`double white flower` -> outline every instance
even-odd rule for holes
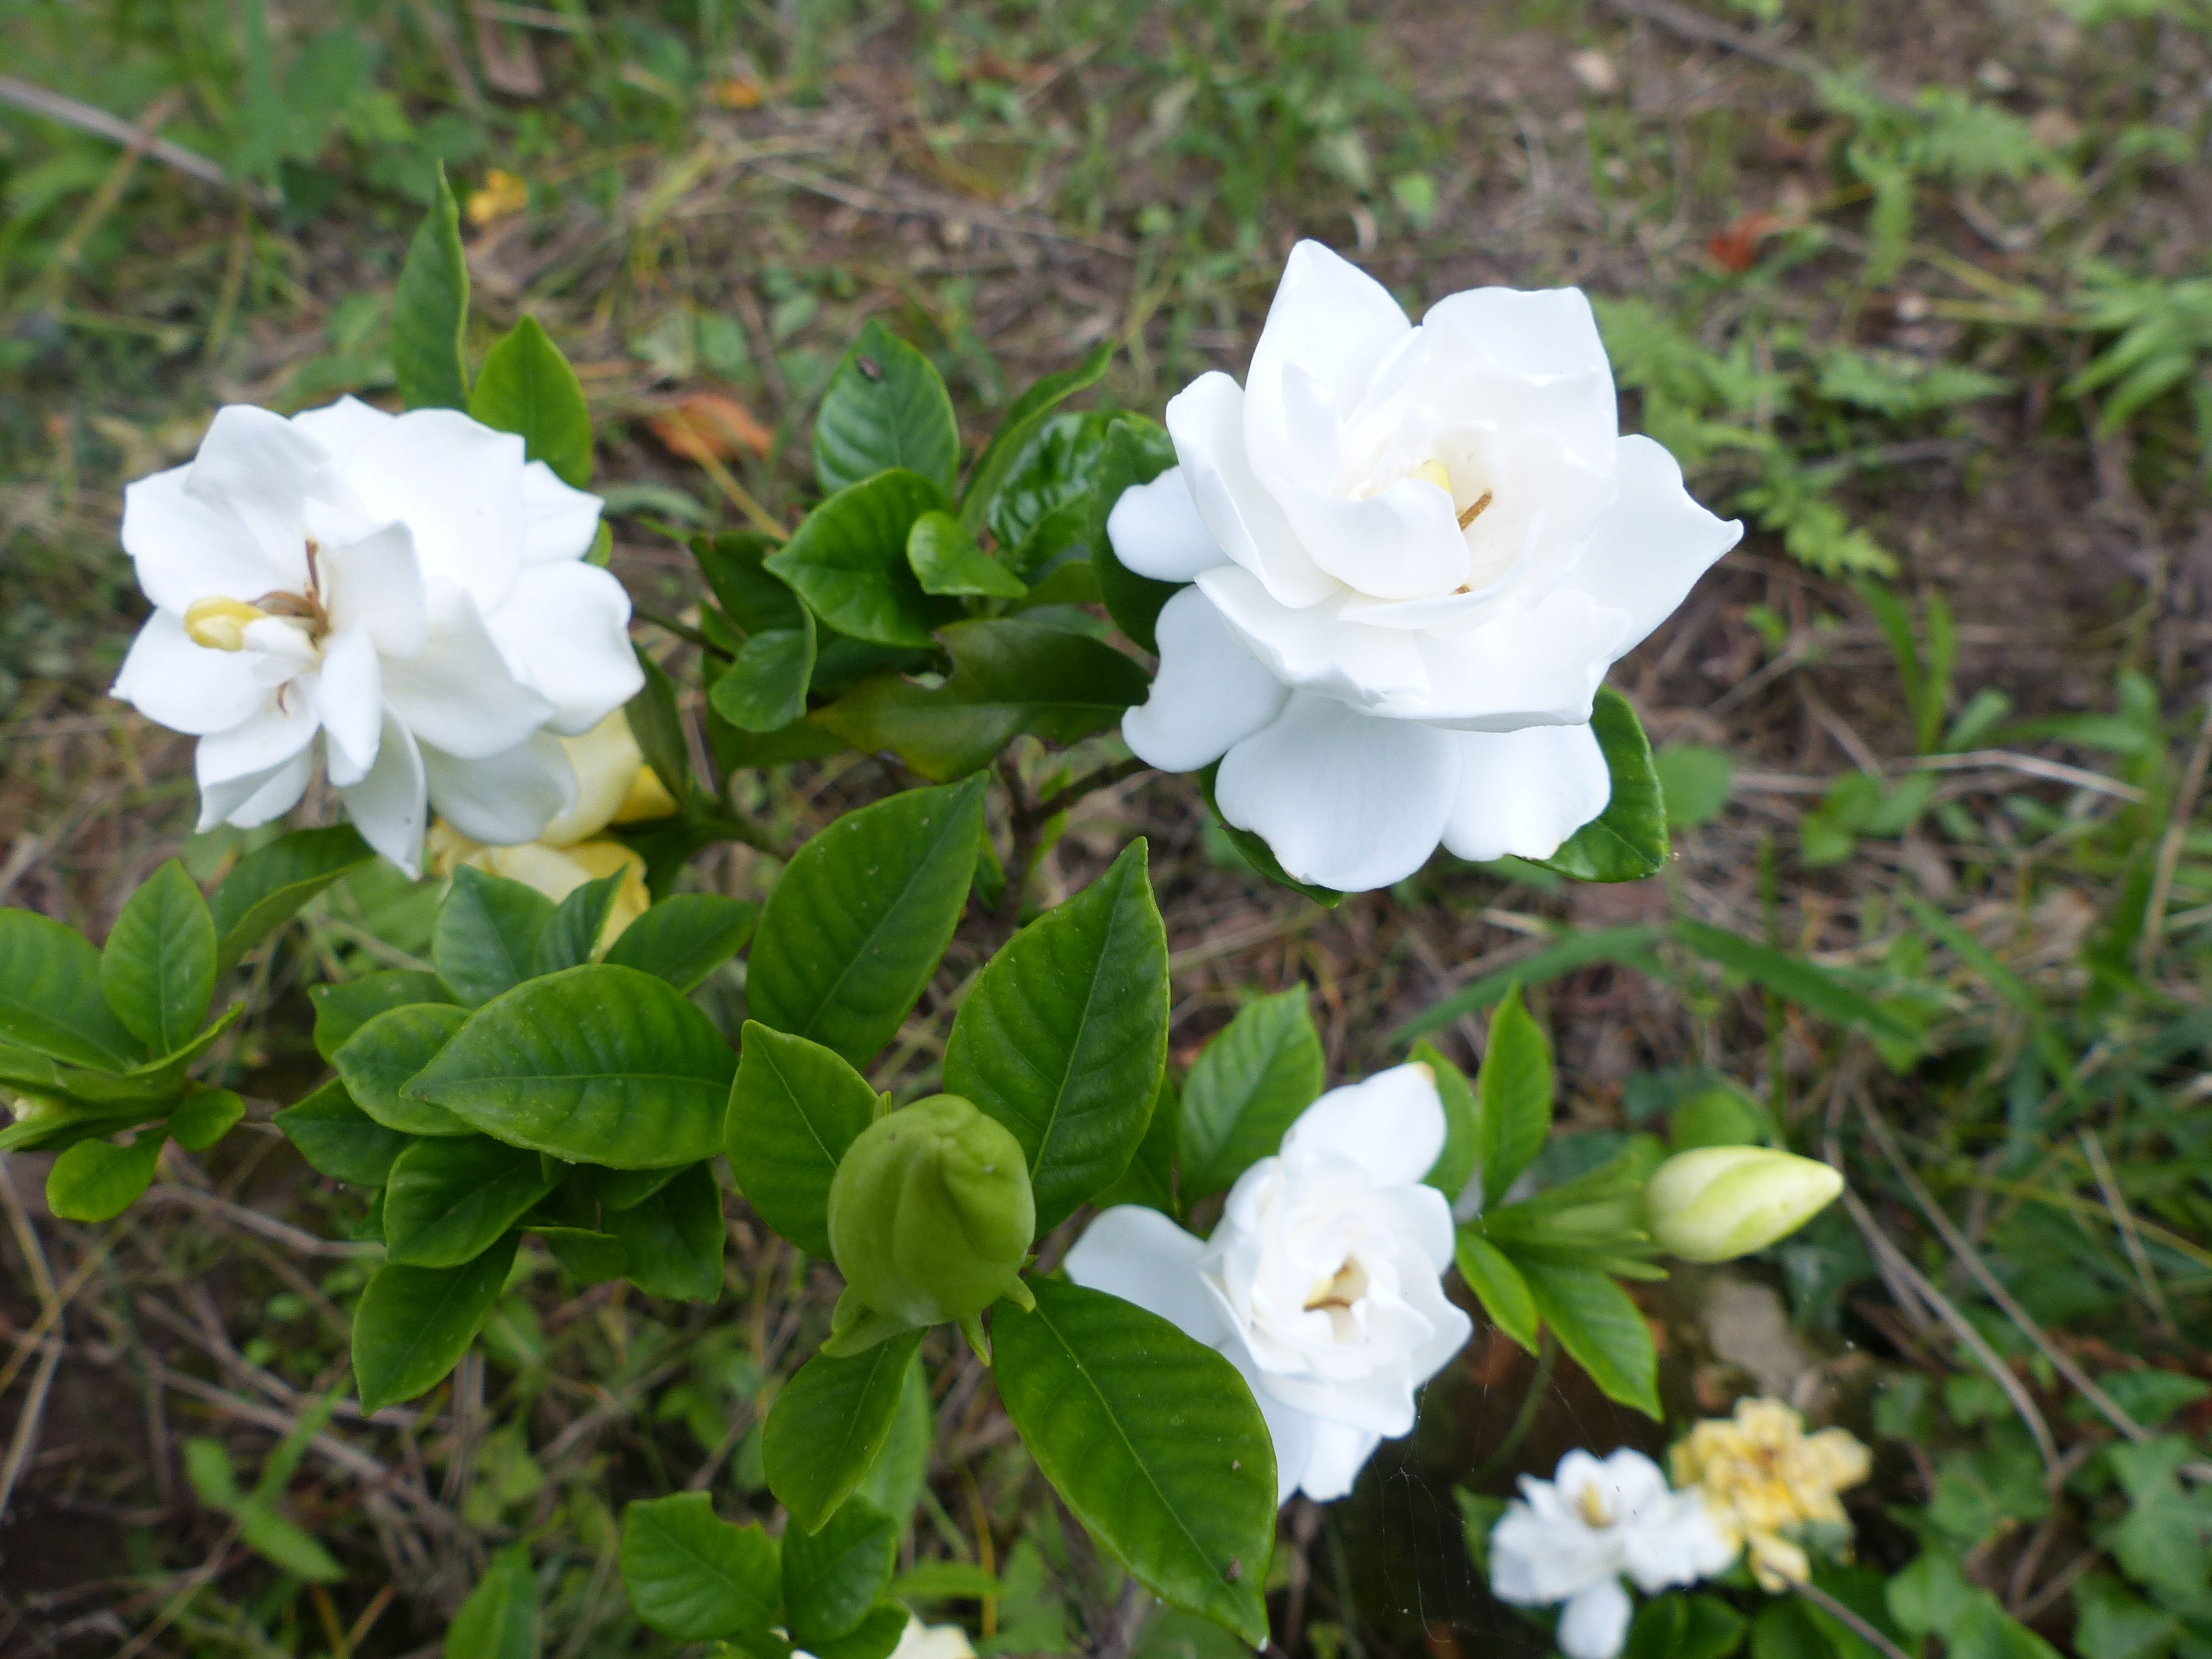
[[[1108,522],[1115,553],[1132,571],[1194,586],[1171,598],[1158,620],[1160,665],[1149,701],[1124,719],[1125,740],[1149,764],[1183,771],[1220,762],[1215,792],[1224,817],[1262,836],[1291,876],[1348,891],[1382,887],[1416,872],[1440,843],[1465,858],[1545,857],[1607,804],[1611,780],[1588,721],[1605,670],[1651,632],[1741,533],[1690,499],[1674,458],[1650,438],[1619,435],[1614,381],[1588,303],[1579,290],[1474,289],[1443,299],[1416,326],[1382,285],[1317,243],[1293,250],[1242,388],[1226,373],[1207,373],[1169,403],[1165,418],[1181,465],[1121,496]]]
[[[1323,1095],[1290,1127],[1278,1156],[1258,1160],[1237,1181],[1212,1238],[1201,1241],[1152,1208],[1118,1206],[1098,1215],[1065,1261],[1071,1279],[1142,1305],[1231,1359],[1249,1382],[1274,1443],[1281,1501],[1300,1490],[1322,1502],[1344,1496],[1382,1439],[1407,1434],[1414,1425],[1415,1391],[1466,1343],[1471,1320],[1443,1294],[1441,1279],[1452,1260],[1454,1227],[1444,1195],[1420,1182],[1443,1149],[1446,1121],[1430,1068],[1413,1063]]]
[[[128,654],[112,691],[161,725],[196,736],[202,828],[266,823],[296,804],[312,777],[319,749],[349,815],[370,845],[412,873],[418,869],[428,804],[477,841],[527,842],[575,799],[575,779],[554,734],[582,734],[635,693],[642,679],[627,637],[629,601],[613,575],[583,562],[599,528],[599,499],[563,484],[543,462],[526,462],[523,441],[444,409],[391,416],[348,398],[287,419],[245,404],[220,410],[193,461],[127,488],[121,538],[155,610]]]

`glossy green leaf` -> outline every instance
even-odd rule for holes
[[[227,969],[293,916],[312,896],[376,854],[349,824],[292,832],[241,858],[209,897],[210,911],[218,935],[218,969]]]
[[[469,302],[469,279],[459,232],[457,204],[441,162],[438,167],[435,196],[414,235],[393,296],[390,355],[400,398],[408,410],[438,407],[465,410],[468,406],[468,378],[463,347]]]
[[[1275,1154],[1291,1123],[1321,1096],[1325,1081],[1324,1053],[1308,1008],[1308,993],[1303,985],[1250,1001],[1201,1051],[1184,1082],[1180,1127],[1181,1198],[1186,1206],[1211,1194],[1224,1190],[1255,1160]]]
[[[1181,1104],[1170,1071],[1164,1069],[1145,1134],[1133,1158],[1121,1176],[1092,1198],[1091,1202],[1101,1209],[1119,1204],[1139,1204],[1180,1218],[1176,1185],[1176,1171],[1179,1156]]]
[[[100,1139],[82,1139],[61,1152],[48,1172],[46,1192],[47,1207],[57,1218],[78,1222],[103,1222],[118,1216],[145,1192],[155,1174],[166,1133],[156,1127],[141,1132],[129,1145],[118,1146]]]
[[[986,966],[961,1006],[945,1052],[945,1089],[966,1098],[1011,1130],[1027,1155],[1041,1235],[1124,1172],[1145,1134],[1164,1069],[1169,1003],[1168,945],[1147,873],[1146,843],[1139,837],[1091,884],[1023,929]]]
[[[245,1113],[245,1103],[236,1093],[225,1090],[205,1090],[187,1097],[166,1121],[167,1133],[185,1150],[197,1154],[209,1150],[241,1121]]]
[[[762,1456],[770,1489],[791,1513],[795,1527],[818,1532],[859,1486],[890,1436],[908,1368],[921,1334],[909,1330],[844,1358],[816,1354],[776,1395],[764,1428]]]
[[[444,1638],[443,1659],[538,1659],[541,1652],[538,1585],[526,1545],[516,1544],[497,1554],[457,1612]]]
[[[437,1105],[403,1090],[437,1057],[469,1018],[466,1011],[447,1003],[404,1006],[386,1012],[368,1021],[338,1048],[332,1061],[351,1099],[365,1114],[388,1128],[420,1136],[456,1136],[471,1133],[471,1125]]]
[[[328,1061],[341,1045],[372,1018],[392,1008],[425,1003],[449,1003],[453,1000],[436,974],[421,970],[390,969],[370,973],[349,981],[309,986],[307,994],[315,1012],[313,1041],[317,1053]]]
[[[514,1147],[481,1135],[420,1139],[397,1157],[386,1183],[384,1226],[388,1261],[430,1267],[458,1267],[489,1248],[558,1183],[562,1171],[536,1152]]]
[[[1218,828],[1254,872],[1267,882],[1300,894],[1325,908],[1334,908],[1345,896],[1342,891],[1299,881],[1285,872],[1266,842],[1258,834],[1230,823],[1221,813],[1215,789],[1215,779],[1218,766],[1218,762],[1203,769],[1196,775],[1201,793]]]
[[[1105,411],[1054,415],[1041,424],[986,510],[983,521],[996,544],[997,557],[1016,574],[1026,578],[1053,565],[1073,549],[1087,553],[1092,494],[1099,478],[1115,416]],[[1088,561],[1079,558],[1072,566],[1089,574]]]
[[[878,1103],[875,1090],[843,1057],[818,1044],[749,1020],[743,1029],[739,1064],[728,1103],[725,1143],[731,1169],[748,1203],[769,1226],[809,1255],[825,1259],[831,1255],[826,1216],[827,1196],[839,1160],[853,1140],[872,1120]]]
[[[910,1521],[925,1483],[934,1430],[934,1410],[928,1379],[917,1352],[908,1364],[889,1435],[854,1492],[904,1528]]]
[[[832,493],[888,470],[903,469],[919,475],[949,495],[956,481],[960,451],[959,433],[949,393],[937,368],[915,348],[893,335],[880,319],[872,317],[831,377],[816,418],[811,447],[817,477],[824,491]]]
[[[1152,1314],[1113,1297],[1060,1281],[1033,1280],[1034,1313],[1000,1303],[992,1316],[994,1371],[1003,1404],[1039,1467],[1096,1541],[1161,1599],[1226,1626],[1257,1646],[1268,1638],[1264,1593],[1275,1528],[1276,1479],[1272,1439],[1249,1389],[1229,1360]]]
[[[1020,599],[1027,592],[1026,585],[1014,573],[981,549],[972,534],[951,514],[931,510],[916,518],[908,537],[907,557],[924,592],[939,596],[971,596]]]
[[[1534,1301],[1527,1281],[1510,1258],[1474,1229],[1461,1229],[1455,1240],[1455,1261],[1462,1279],[1480,1299],[1492,1322],[1528,1352],[1536,1352],[1539,1320]]]
[[[769,1026],[820,1042],[861,1066],[890,1041],[921,994],[952,935],[969,892],[982,834],[984,780],[979,776],[957,785],[905,792],[846,815],[814,836],[793,856],[767,902],[748,963],[748,996],[753,1017]]]
[[[871,1609],[854,1630],[838,1638],[817,1639],[810,1652],[812,1659],[887,1659],[901,1644],[912,1616],[903,1606],[884,1601]]]
[[[805,610],[787,583],[766,568],[763,561],[781,544],[757,532],[736,530],[693,538],[690,548],[716,599],[732,623],[748,635],[799,628]]]
[[[649,1294],[677,1300],[711,1303],[722,1290],[724,1254],[726,1239],[721,1194],[710,1164],[702,1162],[683,1170],[655,1192],[635,1204],[609,1213],[605,1230],[622,1244],[625,1255],[624,1277]]]
[[[577,967],[520,985],[477,1012],[411,1085],[410,1097],[434,1103],[487,1135],[567,1160],[623,1169],[665,1167],[697,1163],[718,1152],[735,1059],[707,1017],[664,980],[626,968],[599,964]],[[382,1020],[420,1012],[401,1010]]]
[[[1660,1420],[1662,1413],[1656,1390],[1656,1353],[1650,1327],[1629,1295],[1614,1279],[1596,1269],[1544,1261],[1530,1257],[1516,1261],[1539,1316],[1569,1354],[1607,1397]]]
[[[533,316],[525,315],[489,351],[468,398],[468,413],[483,425],[523,436],[528,459],[544,461],[563,482],[580,490],[589,483],[592,470],[592,437],[591,418],[580,382],[566,358]]]
[[[216,970],[216,934],[206,902],[179,861],[173,858],[159,867],[127,900],[100,956],[100,981],[108,1007],[154,1056],[166,1055],[184,1045],[202,1025],[213,997]]]
[[[756,633],[743,643],[728,668],[715,680],[710,693],[710,703],[718,716],[741,730],[757,735],[775,732],[805,717],[807,693],[816,664],[817,635],[811,614],[801,610],[799,627]]]
[[[625,966],[663,978],[682,993],[692,991],[741,948],[752,933],[759,915],[759,905],[716,894],[686,893],[663,899],[630,923],[609,948],[603,961],[611,965]]]
[[[526,1229],[539,1237],[563,1269],[580,1283],[587,1285],[607,1282],[623,1276],[628,1265],[628,1255],[620,1240],[611,1234],[587,1229],[530,1223]]]
[[[1543,866],[1578,880],[1608,882],[1639,879],[1655,873],[1666,861],[1669,847],[1665,800],[1649,742],[1631,704],[1612,688],[1601,688],[1595,697],[1592,724],[1611,776],[1611,798],[1598,818],[1581,827],[1547,860],[1535,860]]]
[[[1493,1014],[1476,1086],[1477,1107],[1474,1168],[1481,1174],[1485,1207],[1496,1206],[1549,1138],[1556,1086],[1550,1045],[1545,1032],[1528,1012],[1516,987],[1510,990]]]
[[[645,683],[625,708],[626,717],[647,763],[672,798],[680,803],[689,800],[695,791],[686,729],[673,682],[660,665],[641,646],[635,652]]]
[[[943,505],[943,493],[925,477],[906,470],[882,472],[838,490],[809,514],[788,544],[763,562],[766,568],[788,583],[822,620],[844,635],[883,645],[927,647],[933,628],[959,614],[956,605],[925,595],[906,558],[907,538],[918,516]]]
[[[395,1160],[414,1141],[410,1135],[382,1126],[356,1105],[340,1081],[333,1079],[298,1103],[275,1114],[274,1121],[313,1169],[332,1179],[363,1187],[381,1188]]]
[[[561,900],[538,934],[531,962],[531,976],[543,976],[589,963],[629,872],[618,869],[615,873],[583,883]]]
[[[1053,410],[1068,397],[1097,383],[1103,375],[1116,347],[1110,342],[1097,346],[1076,368],[1042,377],[1014,401],[971,471],[960,502],[959,517],[972,533],[983,526],[985,516]]]
[[[464,866],[456,870],[452,886],[439,908],[433,937],[432,956],[439,976],[455,998],[470,1008],[478,1007],[530,977],[539,939],[556,909],[552,901],[525,884]]]
[[[625,1589],[639,1618],[657,1632],[679,1641],[708,1640],[770,1629],[781,1618],[781,1583],[778,1546],[757,1524],[738,1526],[716,1517],[708,1493],[687,1492],[628,1504],[623,1521],[619,1561]]]
[[[793,1639],[811,1650],[856,1631],[887,1588],[893,1572],[900,1529],[897,1522],[856,1495],[848,1499],[817,1532],[798,1525],[787,1528],[781,1545],[781,1582],[787,1620]]]
[[[954,658],[954,672],[938,687],[925,687],[896,673],[868,680],[817,714],[819,721],[859,749],[895,750],[911,769],[937,781],[959,777],[988,763],[1013,737],[1029,732],[1049,744],[1064,745],[1115,726],[1127,708],[1147,696],[1149,681],[1139,664],[1101,641],[1027,620],[1008,617],[957,622],[942,629],[943,641]]]
[[[351,1358],[362,1407],[365,1413],[423,1394],[447,1375],[462,1357],[500,1294],[514,1261],[517,1236],[511,1233],[471,1261],[452,1267],[435,1268],[386,1263],[372,1276],[354,1313]]]
[[[644,1201],[677,1177],[687,1165],[651,1169],[622,1170],[602,1168],[593,1170],[593,1183],[599,1203],[605,1212],[613,1213]]]
[[[140,1044],[111,1010],[102,993],[101,954],[76,932],[38,913],[19,908],[0,909],[0,1040],[75,1066],[120,1071],[136,1063],[143,1054]]]
[[[1410,1059],[1431,1067],[1444,1112],[1447,1131],[1445,1146],[1423,1181],[1456,1201],[1474,1173],[1480,1158],[1480,1116],[1475,1093],[1462,1072],[1431,1044],[1424,1041],[1415,1045]]]
[[[1157,653],[1156,623],[1160,610],[1181,585],[1139,575],[1122,564],[1114,552],[1107,530],[1108,519],[1122,493],[1133,484],[1149,482],[1175,463],[1175,450],[1164,428],[1141,416],[1117,416],[1109,430],[1089,506],[1086,532],[1091,560],[1104,605],[1118,628],[1143,650]]]

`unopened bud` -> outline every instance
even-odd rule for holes
[[[853,1291],[870,1310],[915,1327],[972,1317],[1009,1291],[1026,1257],[1036,1228],[1034,1200],[1022,1147],[1009,1131],[960,1097],[939,1094],[879,1118],[854,1140],[838,1165],[828,1199],[828,1223],[835,1258]]]
[[[265,619],[271,614],[252,604],[228,598],[206,598],[195,601],[185,612],[184,625],[188,639],[203,647],[234,653],[242,649],[246,628],[253,622]]]
[[[1837,1197],[1844,1187],[1841,1173],[1825,1163],[1764,1147],[1735,1146],[1708,1147],[1678,1154],[1659,1166],[1645,1189],[1649,1232],[1665,1250],[1685,1261],[1705,1263],[1724,1261],[1766,1248],[1796,1231]]]

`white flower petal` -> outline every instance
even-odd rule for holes
[[[156,606],[181,615],[199,599],[219,597],[251,600],[288,586],[304,574],[304,563],[296,569],[270,561],[252,541],[243,526],[228,513],[187,492],[185,485],[193,468],[187,465],[140,479],[126,486],[120,537],[143,590]]]
[[[1240,567],[1224,566],[1202,573],[1196,584],[1257,656],[1285,684],[1371,708],[1421,710],[1430,703],[1430,676],[1422,649],[1410,647],[1406,632],[1346,621],[1331,605],[1295,606],[1284,604],[1259,580]]]
[[[1078,1285],[1117,1296],[1164,1318],[1196,1340],[1212,1347],[1235,1340],[1233,1329],[1200,1281],[1197,1262],[1205,1243],[1161,1212],[1142,1206],[1116,1206],[1098,1214],[1068,1252],[1064,1264],[1070,1279]]]
[[[315,688],[316,712],[330,741],[328,764],[331,783],[342,787],[358,783],[375,763],[386,720],[383,706],[381,674],[375,647],[366,629],[352,629],[332,635],[325,645]]]
[[[307,750],[319,727],[315,684],[310,679],[294,683],[235,726],[201,738],[195,755],[196,777],[204,792],[216,786],[271,771]]]
[[[1606,464],[1617,435],[1618,404],[1610,364],[1585,295],[1572,288],[1527,291],[1492,286],[1455,294],[1430,307],[1421,324],[1435,362],[1447,365],[1462,403],[1454,400],[1450,412],[1514,427],[1540,426],[1558,436],[1571,452],[1594,466]]]
[[[1511,1503],[1491,1534],[1489,1553],[1492,1591],[1499,1599],[1516,1606],[1542,1606],[1561,1601],[1595,1583],[1614,1578],[1620,1569],[1619,1552],[1612,1537],[1573,1522],[1547,1520],[1525,1502]],[[1550,1490],[1548,1484],[1523,1478],[1522,1486],[1539,1495]]]
[[[540,729],[556,712],[552,701],[515,679],[475,605],[464,595],[432,625],[422,649],[414,659],[384,663],[386,701],[422,743],[464,759],[479,759],[507,752]]]
[[[313,776],[314,759],[313,747],[303,747],[295,754],[270,769],[202,785],[202,811],[196,829],[202,834],[225,822],[239,828],[253,828],[282,816],[298,803]]]
[[[1130,571],[1157,580],[1189,582],[1201,571],[1226,562],[1226,557],[1200,515],[1180,465],[1170,467],[1149,482],[1126,489],[1109,514],[1106,529],[1115,558]]]
[[[1249,1388],[1268,1431],[1276,1463],[1279,1507],[1300,1490],[1310,1462],[1314,1437],[1320,1425],[1315,1419],[1279,1400],[1263,1386],[1263,1376],[1243,1341],[1232,1335],[1218,1349],[1237,1369]]]
[[[575,778],[557,738],[541,732],[507,750],[488,757],[464,758],[422,743],[422,759],[429,800],[456,830],[475,840],[496,847],[532,842],[544,826],[574,802]]]
[[[1627,614],[1583,592],[1561,587],[1533,605],[1505,605],[1471,626],[1413,635],[1427,667],[1428,690],[1419,702],[1398,698],[1379,711],[1473,731],[1510,731],[1532,725],[1581,725],[1589,720],[1592,702],[1607,667],[1620,654],[1629,621]]]
[[[346,466],[343,477],[372,520],[407,523],[424,574],[434,592],[459,589],[489,613],[504,599],[522,559],[525,546],[524,442],[518,435],[496,432],[451,409],[422,409],[402,415],[362,442]]]
[[[1609,1577],[1570,1597],[1563,1611],[1556,1632],[1558,1644],[1565,1659],[1614,1659],[1623,1646],[1633,1608],[1629,1595],[1618,1579]]]
[[[578,784],[575,803],[543,830],[536,839],[550,846],[568,846],[598,836],[615,818],[636,782],[645,761],[625,714],[618,709],[582,735],[561,738]]]
[[[362,445],[390,426],[397,417],[349,395],[323,408],[299,412],[289,418],[293,427],[319,442],[330,457],[331,464],[341,472]]]
[[[1316,1502],[1328,1502],[1348,1496],[1360,1472],[1381,1443],[1382,1437],[1353,1426],[1311,1419],[1311,1445],[1299,1484],[1307,1497]]]
[[[172,730],[198,736],[235,727],[262,707],[270,694],[247,655],[203,647],[190,641],[177,614],[161,609],[149,617],[133,643],[110,691],[151,720]]]
[[[283,576],[283,586],[295,589],[306,579],[304,505],[313,487],[330,473],[330,454],[319,442],[276,415],[252,405],[234,404],[219,409],[189,469],[184,489],[189,495],[225,513],[240,525],[262,557]],[[234,592],[227,597],[252,599],[258,594]]]
[[[1133,751],[1147,763],[1170,771],[1194,771],[1220,758],[1231,745],[1260,729],[1279,714],[1290,692],[1279,678],[1253,655],[1202,591],[1194,586],[1170,596],[1159,615],[1156,629],[1161,659],[1147,701],[1124,715],[1121,733]]]
[[[1323,1376],[1309,1370],[1294,1371],[1275,1369],[1264,1363],[1266,1357],[1255,1348],[1253,1352],[1261,1376],[1255,1388],[1289,1407],[1328,1422],[1349,1425],[1387,1438],[1410,1433],[1416,1418],[1415,1382],[1401,1364],[1380,1367],[1360,1375]]]
[[[1445,1115],[1431,1068],[1424,1063],[1409,1063],[1385,1070],[1358,1084],[1329,1091],[1308,1107],[1284,1135],[1282,1155],[1332,1153],[1361,1166],[1378,1187],[1417,1184],[1440,1156],[1448,1133]]]
[[[525,567],[501,605],[487,618],[488,628],[519,680],[539,692],[553,705],[550,729],[565,735],[579,735],[626,703],[643,685],[643,675],[627,632],[632,605],[619,580],[605,569],[570,562]]]
[[[1334,494],[1321,479],[1286,487],[1284,496],[1304,544],[1318,568],[1362,593],[1392,601],[1448,596],[1468,581],[1471,568],[1468,548],[1449,495],[1432,482],[1404,477],[1370,496],[1351,500]]]
[[[1626,653],[1679,606],[1698,577],[1741,539],[1741,520],[1721,520],[1687,495],[1679,465],[1662,445],[1638,434],[1620,440],[1619,451],[1620,495],[1601,519],[1565,584],[1626,614],[1629,622],[1613,648],[1614,658]]]
[[[1314,564],[1278,502],[1255,475],[1247,450],[1243,417],[1246,394],[1230,376],[1217,371],[1204,374],[1170,401],[1164,412],[1188,488],[1206,528],[1227,559],[1252,573],[1282,605],[1312,605],[1340,592],[1340,585]]]
[[[1415,1346],[1408,1358],[1408,1368],[1417,1383],[1424,1383],[1443,1369],[1467,1343],[1474,1329],[1471,1317],[1445,1294],[1441,1277],[1413,1276],[1407,1286],[1408,1304],[1429,1322],[1432,1334]],[[1450,1266],[1453,1233],[1449,1204],[1442,1193],[1424,1186],[1410,1189],[1408,1209],[1420,1215],[1418,1222],[1409,1214],[1408,1233],[1420,1233],[1420,1246],[1438,1276]],[[1418,1195],[1425,1193],[1434,1195],[1433,1206]]]
[[[362,778],[340,791],[348,815],[368,843],[413,878],[420,875],[421,854],[427,815],[427,785],[422,757],[411,734],[396,718],[385,715],[375,764]]]
[[[1725,1571],[1737,1554],[1714,1524],[1698,1491],[1668,1493],[1648,1515],[1640,1512],[1624,1540],[1624,1565],[1638,1588],[1650,1594],[1673,1586],[1692,1583]]]
[[[1351,413],[1386,360],[1407,342],[1413,326],[1383,285],[1320,243],[1304,240],[1292,247],[1247,374],[1244,426],[1253,459],[1263,474],[1289,458],[1282,413],[1286,372],[1301,371],[1328,395],[1341,415]],[[1270,482],[1288,480],[1280,472]]]
[[[325,605],[335,629],[364,629],[381,654],[410,659],[422,650],[427,636],[427,594],[410,530],[395,521],[345,545],[325,545],[317,555]]]
[[[1229,750],[1216,776],[1216,797],[1228,823],[1259,834],[1293,878],[1349,892],[1388,886],[1419,870],[1437,848],[1458,786],[1457,755],[1449,733],[1415,723],[1372,719],[1331,699],[1302,693],[1293,696],[1279,720]]]
[[[603,507],[601,498],[566,484],[544,461],[530,461],[524,468],[522,489],[526,529],[522,560],[526,567],[581,559],[596,538]]]
[[[1457,797],[1443,835],[1444,847],[1460,857],[1480,862],[1511,854],[1531,860],[1548,859],[1578,828],[1601,816],[1611,799],[1609,771],[1592,727],[1584,726],[1534,726],[1510,732],[1455,732],[1463,768]]]

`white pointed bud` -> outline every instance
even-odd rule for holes
[[[1648,1230],[1662,1249],[1685,1261],[1704,1263],[1724,1261],[1765,1249],[1795,1232],[1837,1197],[1844,1188],[1841,1174],[1826,1163],[1762,1147],[1734,1146],[1702,1148],[1677,1155],[1661,1164],[1645,1188]]]

